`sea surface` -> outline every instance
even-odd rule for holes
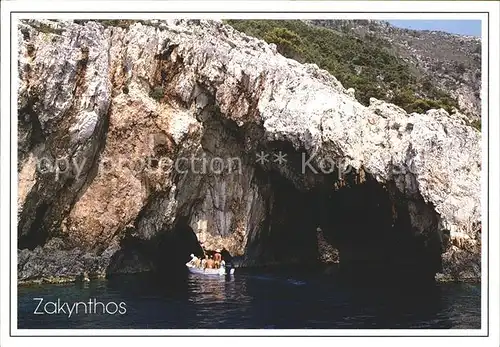
[[[379,282],[359,283],[344,282],[321,271],[253,271],[238,269],[233,277],[214,277],[181,273],[170,276],[148,275],[125,275],[105,280],[59,285],[40,285],[18,286],[18,329],[25,329],[90,329],[124,329],[128,328],[151,329],[314,329],[481,329],[481,284],[438,283],[419,286]]]

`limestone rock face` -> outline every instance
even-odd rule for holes
[[[389,190],[395,204],[404,205],[414,234],[437,235],[444,255],[444,275],[479,277],[479,267],[472,268],[460,259],[480,258],[480,220],[481,135],[458,115],[435,109],[423,114],[409,114],[395,106],[373,98],[369,107],[364,107],[335,78],[314,65],[302,64],[279,55],[273,46],[240,33],[218,21],[171,20],[156,22],[138,22],[126,28],[107,26],[95,21],[61,22],[31,20],[22,22],[19,27],[18,153],[19,193],[18,205],[19,279],[23,281],[61,277],[73,279],[85,272],[98,277],[111,272],[134,272],[154,268],[157,258],[151,256],[161,237],[172,232],[177,217],[186,215],[196,236],[208,249],[225,248],[233,255],[242,256],[246,265],[306,260],[310,253],[300,251],[302,239],[296,238],[290,252],[278,251],[277,244],[288,246],[288,233],[274,231],[281,205],[302,207],[298,201],[279,200],[275,181],[280,179],[301,194],[323,187],[332,175],[349,171],[360,182],[366,175]],[[299,213],[289,213],[283,218],[301,223]],[[278,150],[286,154],[286,161],[274,157]],[[456,264],[464,267],[463,271],[450,271]],[[468,250],[468,257],[452,257]],[[341,176],[335,183],[336,187],[346,181]],[[316,240],[315,229],[311,221],[312,239]],[[256,161],[263,152],[270,156]]]

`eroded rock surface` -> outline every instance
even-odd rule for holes
[[[188,240],[179,247],[178,239],[191,240],[172,231],[179,216],[187,216],[196,238],[211,249],[225,248],[248,265],[303,262],[318,260],[316,230],[321,221],[312,205],[318,192],[344,192],[367,181],[384,186],[390,206],[388,228],[400,226],[421,238],[425,249],[438,248],[437,255],[443,254],[443,267],[432,265],[429,271],[442,273],[445,278],[478,278],[480,274],[480,209],[481,133],[469,126],[460,114],[451,115],[442,110],[432,110],[425,114],[409,114],[395,106],[373,98],[369,107],[364,107],[333,76],[313,65],[304,64],[280,56],[272,46],[240,33],[218,21],[175,20],[135,23],[126,28],[108,26],[93,21],[77,22],[23,21],[18,28],[19,44],[19,193],[18,210],[19,281],[61,278],[74,279],[83,274],[100,277],[108,273],[154,270],[164,253],[188,256],[191,251]],[[269,156],[256,162],[262,152]]]

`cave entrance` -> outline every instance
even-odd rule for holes
[[[304,264],[321,263],[321,258],[338,259],[338,268],[343,276],[353,280],[380,279],[413,280],[433,280],[435,274],[441,267],[441,243],[436,226],[423,232],[415,229],[411,224],[408,205],[402,197],[397,196],[395,187],[382,185],[367,174],[361,182],[358,175],[341,182],[331,179],[328,183],[305,192],[299,191],[289,182],[278,175],[271,175],[272,200],[269,204],[268,229],[267,240],[260,240],[269,251],[260,253],[265,262]],[[431,214],[429,225],[437,226],[436,214]],[[327,250],[319,241],[319,236],[329,246]],[[327,255],[321,253],[332,250],[337,254]]]

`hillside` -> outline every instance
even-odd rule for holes
[[[371,97],[365,107],[334,76],[312,64],[302,64],[277,52],[277,46],[244,34],[217,20],[171,20],[161,21],[76,21],[22,20],[18,27],[18,180],[17,213],[18,279],[19,283],[76,281],[120,274],[184,269],[190,254],[203,254],[201,243],[207,250],[226,249],[244,267],[309,264],[339,260],[345,273],[361,279],[366,274],[417,281],[442,280],[478,280],[481,276],[481,134],[464,121],[464,115],[437,110],[411,114],[392,104]],[[300,22],[287,22],[288,28],[262,23],[269,40],[277,41],[281,51],[300,59],[322,59],[319,64],[345,73],[341,76],[367,87],[373,86],[370,75],[381,76],[373,91],[384,93],[388,77],[397,88],[410,88],[416,84],[403,84],[411,66],[377,45],[363,45],[363,41]],[[343,68],[354,51],[364,71],[357,75]],[[329,43],[336,37],[337,50]]]
[[[476,128],[480,128],[480,40],[476,38],[433,32],[399,29],[384,22],[364,20],[315,20],[311,21],[289,20],[229,20],[229,24],[246,34],[260,38],[270,43],[275,43],[279,52],[284,55],[300,62],[314,63],[333,74],[347,88],[354,88],[356,98],[362,103],[368,106],[370,96],[396,104],[409,112],[424,112],[433,108],[443,108],[451,113],[455,107],[468,116],[471,122]]]

